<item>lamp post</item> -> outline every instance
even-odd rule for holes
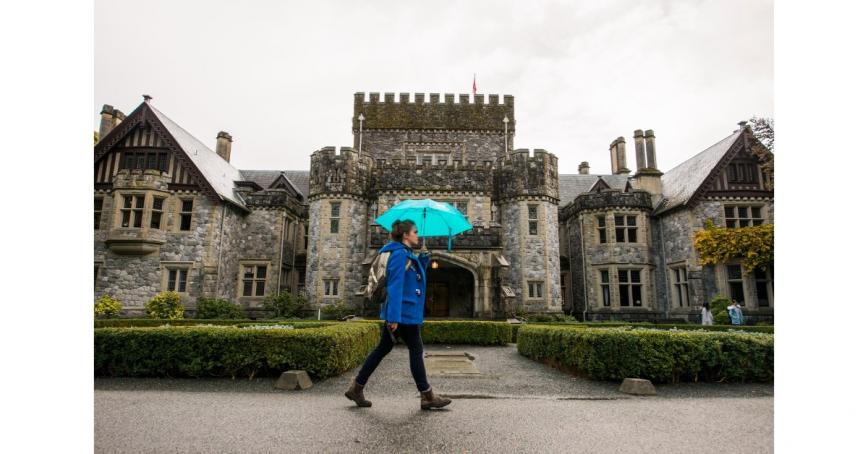
[[[504,157],[508,156],[508,126],[509,120],[507,116],[504,116],[503,120],[504,126]]]
[[[363,123],[365,119],[364,115],[361,112],[358,118],[360,124],[359,143],[359,151],[361,154],[362,150],[363,130]]]

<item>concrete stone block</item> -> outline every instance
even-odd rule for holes
[[[284,371],[275,383],[274,387],[279,389],[292,390],[300,389],[302,390],[311,388],[313,384],[306,371],[300,370]]]
[[[624,393],[638,395],[656,395],[656,389],[650,381],[645,379],[631,378],[625,378],[620,386],[619,391]]]

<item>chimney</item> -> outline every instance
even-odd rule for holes
[[[626,167],[626,143],[625,138],[622,136],[616,140],[617,153],[618,165],[619,167],[617,173],[620,174],[629,174],[630,170]]]
[[[620,166],[619,167],[617,152],[617,139],[611,143],[609,148],[610,154],[612,174],[617,174]]]
[[[217,136],[216,152],[226,161],[229,162],[231,153],[232,139],[231,135],[227,132],[223,131],[220,131]]]
[[[107,104],[103,106],[101,113],[101,118],[99,130],[99,138],[101,140],[113,130],[118,125],[125,119],[125,115],[119,110],[110,105]]]
[[[653,130],[646,130],[644,133],[644,137],[645,141],[647,157],[647,168],[653,169],[657,169],[656,162],[656,155],[655,136]],[[636,133],[640,133],[642,131],[637,130]]]
[[[589,163],[586,161],[582,161],[578,168],[579,174],[584,175],[588,175],[589,173]]]
[[[645,151],[645,140],[643,136],[643,130],[634,130],[634,137],[636,157],[637,167],[637,171],[646,168]]]

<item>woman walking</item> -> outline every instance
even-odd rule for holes
[[[380,249],[379,253],[390,252],[386,270],[386,283],[387,297],[380,314],[380,318],[385,321],[379,344],[368,356],[358,374],[354,379],[345,395],[360,407],[369,407],[373,404],[364,398],[363,389],[370,376],[394,346],[394,337],[401,337],[408,347],[411,373],[421,396],[421,409],[442,408],[451,403],[450,399],[436,396],[428,382],[423,359],[423,346],[421,338],[426,285],[426,270],[431,257],[424,252],[417,257],[411,249],[419,242],[417,226],[411,220],[399,221],[392,223],[391,241]]]
[[[708,302],[703,302],[701,313],[701,325],[713,325],[713,317],[710,310],[710,306]]]

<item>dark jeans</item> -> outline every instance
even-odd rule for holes
[[[410,368],[418,390],[422,392],[430,389],[427,379],[423,358],[423,346],[421,338],[421,325],[411,325],[399,324],[394,335],[403,339],[409,350]],[[369,354],[355,380],[358,384],[364,386],[370,376],[378,366],[382,360],[393,348],[394,344],[388,331],[388,324],[384,323],[380,341],[376,348]]]

